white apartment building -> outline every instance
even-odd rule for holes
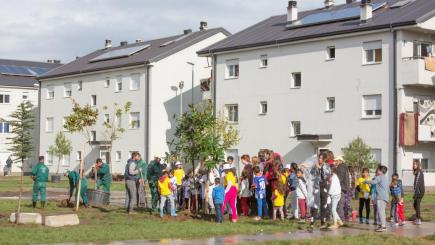
[[[35,77],[44,73],[60,65],[57,60],[55,64],[54,61],[44,62],[38,62],[4,59],[0,59],[0,173],[3,174],[6,169],[6,163],[9,157],[13,160],[15,160],[15,158],[9,150],[10,147],[8,138],[14,137],[11,133],[12,129],[9,122],[11,120],[10,115],[17,110],[18,105],[25,101],[29,101],[34,105],[35,127],[33,136],[34,144],[34,152],[31,157],[26,162],[24,168],[27,172],[37,160],[38,146],[39,142],[38,97],[38,82]],[[20,172],[21,162],[15,162],[12,166],[11,172],[14,173]]]
[[[413,177],[411,172],[413,159],[420,159],[429,175],[426,179],[426,185],[435,185],[435,123],[434,119],[435,91],[435,71],[433,65],[433,45],[435,41],[435,1],[419,0],[402,1],[396,0],[364,0],[360,2],[350,1],[346,4],[334,5],[334,1],[327,1],[324,8],[298,12],[297,1],[289,1],[286,15],[273,16],[231,36],[227,39],[198,52],[202,56],[212,57],[216,76],[212,77],[212,91],[217,111],[224,111],[230,121],[239,127],[241,139],[239,145],[228,151],[228,155],[255,154],[261,149],[272,149],[280,153],[287,162],[293,161],[301,162],[323,149],[330,149],[338,155],[355,137],[361,137],[373,150],[374,159],[389,166],[389,176],[395,171],[402,176],[406,185],[412,185]]]
[[[112,47],[110,40],[106,40],[105,47],[75,60],[39,78],[41,97],[40,103],[41,111],[40,145],[39,152],[47,158],[47,163],[52,171],[60,164],[60,169],[77,169],[82,155],[84,159],[86,172],[95,163],[95,159],[100,157],[111,163],[113,173],[124,173],[125,164],[132,151],[139,151],[147,162],[155,156],[163,157],[168,150],[168,143],[172,138],[175,128],[175,121],[180,112],[187,110],[189,104],[198,102],[203,99],[200,83],[203,79],[209,80],[211,76],[211,59],[197,56],[196,52],[226,38],[230,34],[223,28],[207,29],[207,23],[202,22],[199,31],[184,30],[184,34],[147,41],[138,40],[134,43],[121,42],[120,46]],[[82,148],[84,139],[80,134],[64,132],[73,143],[73,153],[69,156],[65,156],[59,161],[47,152],[57,133],[63,130],[64,118],[72,113],[72,99],[82,105],[89,104],[100,112],[98,121],[93,130],[92,148],[87,148],[83,155]],[[126,131],[112,146],[112,154],[109,156],[107,141],[104,135],[103,121],[117,120]],[[109,114],[114,102],[122,106],[128,102],[132,103],[131,109],[127,115],[120,120]],[[182,80],[185,88],[179,86]],[[102,110],[107,106],[109,111]]]

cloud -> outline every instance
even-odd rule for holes
[[[0,10],[0,58],[33,60],[60,59],[64,62],[69,62],[77,56],[81,56],[102,47],[106,38],[112,39],[116,43],[124,40],[131,41],[140,38],[146,40],[181,33],[185,29],[197,29],[201,20],[208,21],[210,27],[223,27],[234,33],[273,15],[284,14],[287,2],[286,0],[167,0],[16,0],[14,1],[4,1]],[[323,0],[300,0],[298,4],[300,9],[308,9],[323,6]],[[336,3],[342,3],[346,0],[337,0]]]

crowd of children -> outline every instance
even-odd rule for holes
[[[196,210],[204,208],[215,214],[216,222],[223,223],[225,213],[229,215],[231,222],[237,222],[238,214],[245,216],[253,216],[257,221],[266,217],[283,220],[287,218],[309,223],[311,230],[315,221],[320,220],[322,228],[336,229],[344,225],[352,217],[351,200],[352,193],[357,194],[359,206],[358,210],[359,224],[369,224],[371,205],[374,210],[374,224],[378,226],[377,231],[381,232],[386,230],[387,226],[386,211],[387,203],[390,203],[390,220],[392,226],[405,225],[404,208],[404,191],[401,180],[397,174],[393,174],[390,183],[387,182],[387,167],[380,165],[376,168],[375,176],[371,179],[369,168],[363,168],[359,177],[353,182],[352,169],[345,164],[342,157],[335,157],[331,151],[320,153],[315,161],[311,163],[292,164],[284,164],[280,155],[270,150],[265,150],[251,158],[247,154],[241,157],[243,168],[238,176],[232,157],[228,157],[226,162],[209,171],[201,169],[195,175],[192,170],[185,174],[181,162],[176,162],[174,168],[164,172],[158,183],[160,198],[160,215],[163,216],[165,205],[170,205],[170,215],[176,216],[175,210]],[[415,224],[421,224],[420,209],[421,200],[424,194],[424,180],[419,163],[414,161],[415,181],[414,207],[417,214]]]

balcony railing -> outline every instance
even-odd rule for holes
[[[414,57],[410,57],[402,60],[400,64],[398,80],[400,81],[402,85],[418,85],[435,86],[435,72],[430,71],[426,70],[425,58]]]

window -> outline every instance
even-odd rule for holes
[[[110,123],[110,115],[109,114],[105,114],[104,117],[104,122],[106,123]]]
[[[106,78],[106,80],[104,82],[104,88],[106,88],[110,87],[110,78]]]
[[[0,122],[0,134],[3,134],[10,133],[10,126],[8,122]]]
[[[290,132],[290,136],[292,137],[296,137],[296,136],[301,134],[301,125],[300,121],[292,121],[291,123]]]
[[[96,106],[97,104],[97,96],[95,95],[91,95],[91,106]]]
[[[0,94],[0,104],[9,104],[10,102],[10,95],[8,94]]]
[[[260,68],[266,68],[268,65],[268,56],[266,55],[261,55],[260,58]]]
[[[46,119],[46,132],[53,132],[54,123],[54,119],[53,117],[49,117],[47,118]]]
[[[77,89],[78,91],[82,91],[83,86],[83,82],[82,81],[78,81],[78,85]]]
[[[22,96],[22,100],[27,100],[28,98],[28,93],[27,92],[23,92]]]
[[[118,76],[116,82],[115,91],[118,92],[122,91],[122,76]]]
[[[330,112],[335,110],[335,97],[328,97],[326,101],[326,111]]]
[[[329,46],[328,48],[327,46],[326,52],[327,50],[327,55],[326,59],[329,60],[334,60],[335,58],[335,46]]]
[[[77,151],[76,154],[76,161],[81,161],[82,156],[81,151]]]
[[[71,97],[72,93],[71,87],[71,83],[65,83],[64,86],[64,97]]]
[[[62,121],[62,130],[66,132],[68,131],[65,127],[67,121],[67,117],[64,117]]]
[[[375,160],[378,164],[382,163],[382,150],[380,149],[372,149],[371,151],[374,162]]]
[[[130,86],[130,90],[139,90],[140,86],[140,74],[132,74],[131,77]]]
[[[54,88],[51,86],[47,86],[47,91],[46,98],[49,99],[53,99],[54,97]]]
[[[63,155],[61,159],[61,165],[64,166],[69,167],[70,165],[70,155]]]
[[[226,116],[228,121],[233,123],[237,123],[238,121],[238,105],[234,104],[230,105],[226,105]]]
[[[52,165],[53,163],[53,155],[48,152],[46,152],[46,158],[45,156],[46,160],[45,158],[46,162],[45,160],[46,165]]]
[[[413,44],[413,57],[416,58],[421,58],[428,57],[432,56],[432,44],[428,42],[414,41]]]
[[[133,129],[138,129],[140,126],[140,113],[138,112],[134,112],[130,113],[130,128]]]
[[[292,73],[291,89],[292,88],[301,88],[301,73],[297,72],[298,73]]]
[[[231,79],[238,78],[239,76],[239,60],[237,59],[233,59],[235,60],[227,60],[226,63],[226,77],[227,79]]]
[[[363,47],[364,53],[363,52],[364,60],[364,64],[372,64],[381,63],[382,61],[382,42],[380,41],[374,41],[372,42],[367,42],[363,43]]]
[[[263,102],[260,102],[259,114],[262,115],[263,115],[267,114],[268,106],[266,101],[261,101]]]
[[[122,127],[122,121],[120,116],[119,115],[115,115],[115,119],[117,127],[120,128]]]
[[[91,141],[95,142],[97,140],[96,131],[91,131]]]
[[[119,161],[117,162],[121,161],[121,151],[116,151],[115,154],[115,161]]]
[[[419,161],[421,162],[422,169],[427,170],[429,169],[429,160],[427,158],[423,158]]]
[[[368,118],[377,118],[381,117],[382,113],[382,102],[381,95],[366,95],[364,96],[363,97],[363,117]]]

